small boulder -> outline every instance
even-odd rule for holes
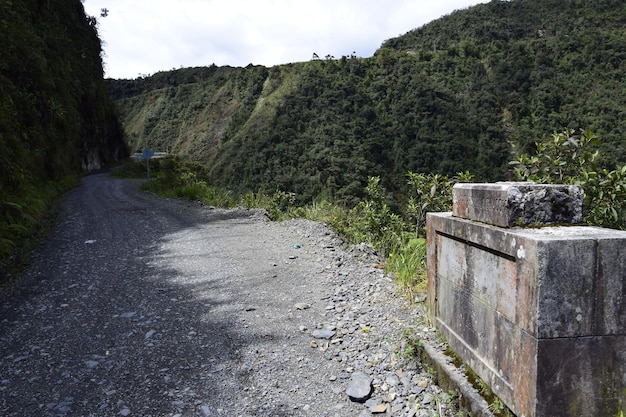
[[[362,372],[357,372],[352,375],[347,387],[346,392],[349,397],[352,401],[359,402],[365,402],[369,398],[373,391],[372,386],[372,378],[366,374]]]

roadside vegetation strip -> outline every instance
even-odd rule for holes
[[[350,209],[322,198],[303,206],[296,206],[296,194],[279,190],[269,193],[262,191],[251,191],[238,195],[219,187],[212,187],[207,167],[195,162],[185,161],[173,155],[153,161],[153,179],[143,184],[143,189],[163,196],[199,200],[208,205],[225,208],[239,206],[264,209],[271,220],[277,221],[292,218],[304,218],[327,223],[346,241],[353,244],[366,243],[374,248],[385,260],[385,270],[392,275],[410,299],[421,299],[425,293],[426,274],[425,223],[426,212],[443,212],[452,210],[452,186],[458,182],[473,182],[475,177],[470,172],[460,173],[452,178],[439,174],[407,173],[408,194],[405,206],[400,208],[401,215],[392,209],[379,177],[370,177],[364,193],[368,196]],[[626,229],[626,166],[612,170],[600,166],[599,139],[589,131],[567,129],[537,142],[537,155],[522,154],[511,163],[516,179],[548,183],[581,184],[585,190],[586,198],[585,224]],[[114,173],[118,176],[143,177],[145,168],[142,163],[129,161]]]
[[[78,176],[69,175],[56,182],[49,181],[42,184],[23,187],[19,194],[7,195],[0,197],[0,286],[9,284],[15,275],[28,263],[32,249],[45,237],[56,214],[56,209],[63,194],[77,185],[78,181]]]
[[[380,177],[371,177],[365,191],[369,197],[350,209],[321,198],[304,206],[296,206],[295,194],[277,190],[272,193],[250,191],[240,195],[236,195],[222,188],[210,186],[206,168],[194,162],[184,161],[177,157],[168,157],[153,162],[153,179],[144,183],[142,189],[165,197],[198,200],[208,205],[227,208],[240,206],[265,210],[269,219],[275,221],[297,218],[303,218],[329,224],[342,239],[351,244],[367,243],[388,261],[381,266],[394,277],[409,298],[424,292],[426,276],[424,228],[425,224],[425,210],[444,211],[451,209],[451,190],[454,181],[440,175],[420,174],[410,174],[410,184],[413,188],[408,214],[406,218],[394,213],[386,199],[386,191],[380,183]],[[119,177],[145,177],[145,167],[144,163],[128,161],[114,173]],[[468,173],[463,178],[470,178]]]

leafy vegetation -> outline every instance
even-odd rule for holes
[[[381,185],[379,177],[371,177],[366,188],[368,197],[349,210],[340,210],[328,222],[340,236],[350,243],[358,243],[365,242],[375,248],[386,261],[386,271],[395,274],[398,283],[411,299],[418,292],[425,292],[427,266],[426,260],[425,219],[426,212],[452,210],[452,187],[456,182],[473,180],[473,176],[466,172],[451,178],[437,174],[420,174],[409,172],[407,182],[410,187],[410,197],[406,207],[400,207],[401,216],[392,210],[387,202],[386,191]],[[312,215],[313,220],[325,220]]]
[[[580,185],[585,190],[584,221],[588,224],[626,230],[626,164],[614,170],[602,168],[599,138],[590,131],[581,130],[576,132],[570,128],[536,143],[536,155],[523,154],[510,164],[515,167],[515,175],[520,180],[529,180],[541,183],[548,183]]]
[[[372,58],[361,59],[352,55],[267,68],[259,66],[191,68],[162,73],[136,80],[110,80],[110,86],[122,110],[132,147],[163,147],[208,167],[203,181],[231,191],[229,195],[241,195],[254,189],[246,201],[272,200],[272,196],[289,196],[288,213],[328,221],[348,242],[367,242],[387,257],[387,269],[394,272],[408,289],[423,281],[425,212],[450,210],[452,185],[458,181],[487,181],[507,179],[508,161],[521,155],[514,173],[520,178],[538,177],[535,165],[556,156],[555,149],[534,141],[551,130],[590,127],[605,139],[598,146],[605,156],[575,154],[560,157],[561,180],[584,184],[587,194],[587,222],[621,228],[622,170],[610,170],[626,162],[626,149],[621,133],[624,129],[624,69],[626,4],[613,0],[595,1],[494,1],[457,12],[384,43]],[[549,176],[543,181],[557,181]]]
[[[56,198],[74,184],[82,171],[98,169],[105,164],[127,155],[123,139],[123,130],[103,79],[100,41],[97,35],[97,20],[85,15],[82,3],[78,0],[64,1],[0,0],[0,277],[25,255],[35,233],[46,219]]]
[[[429,212],[443,212],[452,210],[452,189],[455,183],[460,182],[473,182],[475,176],[468,172],[460,173],[452,179],[442,175],[436,174],[425,174],[409,172],[407,175],[409,188],[408,194],[409,196],[406,209],[408,220],[415,225],[415,233],[418,238],[420,236],[425,237],[426,215]]]
[[[394,39],[387,40],[371,59],[350,55],[266,68],[262,66],[183,68],[133,80],[107,80],[118,105],[130,148],[136,151],[146,146],[180,155],[181,161],[163,161],[163,171],[154,165],[156,179],[145,186],[164,194],[204,200],[214,205],[264,205],[275,219],[288,213],[324,218],[352,239],[367,239],[383,253],[401,255],[407,246],[420,247],[426,211],[446,210],[449,192],[458,172],[472,172],[479,181],[506,180],[509,160],[542,149],[533,142],[549,130],[590,128],[604,139],[598,148],[603,158],[585,171],[588,221],[621,228],[623,173],[626,151],[621,133],[626,129],[624,82],[626,47],[626,5],[617,0],[586,2],[579,0],[497,0],[457,12]],[[96,19],[86,16],[79,1],[0,0],[0,53],[0,167],[1,253],[13,253],[17,242],[27,236],[49,200],[47,189],[54,195],[61,180],[81,171],[125,154],[115,110],[104,89]]]
[[[131,146],[136,150],[146,146],[171,151],[208,166],[211,183],[239,193],[252,189],[272,194],[277,188],[294,194],[299,206],[325,198],[349,208],[368,197],[366,190],[369,177],[378,177],[387,192],[387,204],[394,209],[405,207],[411,191],[405,173],[434,174],[451,177],[458,172],[471,171],[479,181],[507,180],[508,162],[519,154],[532,152],[535,140],[556,129],[588,127],[602,137],[607,166],[626,163],[626,147],[621,133],[626,130],[624,72],[626,68],[626,4],[617,0],[582,1],[578,0],[497,0],[453,13],[383,44],[372,58],[358,58],[351,54],[337,59],[320,59],[268,68],[262,66],[187,68],[133,80],[109,80],[109,84],[119,104]]]
[[[291,217],[302,217],[327,223],[348,242],[357,244],[365,242],[378,251],[382,258],[386,258],[386,270],[396,276],[401,287],[412,297],[417,292],[423,292],[426,279],[426,257],[425,218],[427,212],[451,211],[452,207],[452,188],[456,182],[473,182],[473,175],[467,171],[451,178],[438,174],[407,173],[409,196],[406,205],[394,210],[389,203],[389,196],[379,177],[370,177],[365,190],[366,197],[349,210],[329,200],[319,199],[304,206],[297,205],[294,194],[277,190],[273,193],[247,191],[239,196],[220,187],[209,186],[210,171],[203,165],[173,157],[153,161],[155,178],[144,185],[145,189],[170,197],[181,197],[202,201],[213,206],[232,207],[237,205],[266,209],[271,220],[280,220]],[[530,180],[541,183],[563,183],[580,185],[586,190],[585,220],[588,224],[626,229],[626,166],[612,171],[598,168],[601,155],[597,148],[602,144],[592,132],[582,130],[578,133],[568,129],[536,143],[537,155],[523,154],[510,164],[514,167],[515,176],[520,180]],[[118,171],[118,175],[144,175],[144,163],[133,163]]]
[[[256,192],[250,191],[240,194],[235,194],[223,188],[209,185],[208,180],[207,168],[203,165],[190,161],[184,161],[174,155],[161,159],[153,159],[151,163],[152,180],[140,186],[145,190],[165,197],[182,198],[199,201],[212,206],[227,208],[239,206],[264,209],[271,220],[280,220],[289,216],[294,217],[304,217],[305,210],[296,210],[294,206],[295,199],[293,194],[277,190],[273,193],[268,194],[261,191]],[[114,175],[123,178],[146,177],[146,165],[142,162],[126,161],[121,168],[115,171]]]

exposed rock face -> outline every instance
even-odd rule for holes
[[[92,148],[87,153],[86,158],[82,162],[82,169],[86,171],[94,171],[98,170],[102,168],[102,162],[99,154],[98,149]]]
[[[453,190],[453,215],[459,217],[477,221],[502,227],[510,227],[518,225],[543,225],[569,223],[578,223],[582,222],[584,190],[579,186],[566,185],[538,184],[527,182],[505,182],[492,184],[456,184]]]

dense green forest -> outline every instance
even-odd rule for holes
[[[86,16],[81,0],[0,0],[0,275],[20,251],[21,242],[28,241],[46,213],[51,201],[75,181],[82,172],[98,169],[108,163],[128,155],[117,110],[104,82],[101,54],[101,43],[97,33],[97,19]]]
[[[361,197],[369,176],[378,176],[397,201],[404,197],[407,171],[439,173],[449,175],[468,170],[484,181],[507,180],[507,162],[521,152],[532,151],[533,142],[565,128],[593,130],[603,140],[608,167],[626,162],[626,141],[621,137],[626,128],[626,3],[618,0],[529,0],[495,1],[453,13],[397,38],[386,40],[372,58],[358,58],[350,54],[267,68],[262,66],[185,68],[134,80],[111,80],[109,84],[120,107],[130,146],[136,150],[146,146],[179,154],[208,165],[213,183],[237,191],[279,189],[294,192],[303,203],[321,195],[352,206]]]

